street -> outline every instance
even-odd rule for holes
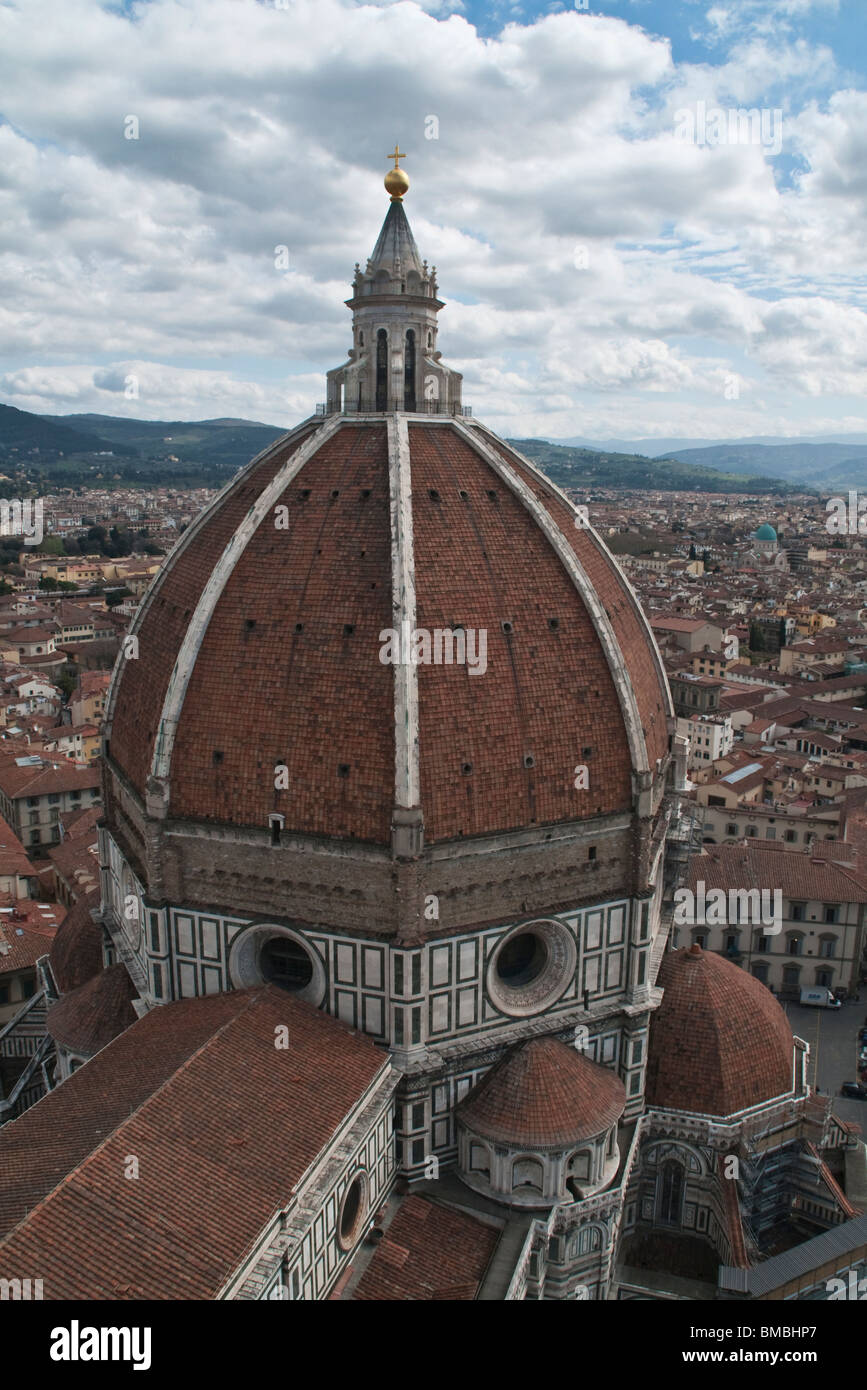
[[[807,1007],[791,1002],[784,1006],[794,1034],[809,1043],[808,1079],[811,1085],[818,1084],[822,1094],[834,1095],[834,1112],[839,1118],[858,1123],[867,1132],[867,1102],[842,1097],[839,1093],[842,1082],[858,1080],[858,1033],[867,1015],[867,988],[860,1003],[846,1003],[838,1010]]]

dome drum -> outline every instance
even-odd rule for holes
[[[458,1171],[462,1181],[480,1194],[515,1207],[540,1209],[584,1199],[604,1190],[614,1181],[621,1166],[616,1124],[598,1135],[590,1136],[576,1148],[524,1150],[519,1146],[507,1147],[474,1135],[471,1129],[458,1122]]]

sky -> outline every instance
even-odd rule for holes
[[[867,433],[867,29],[864,0],[585,0],[514,4],[486,0],[0,0],[0,402],[42,414],[98,413],[170,420],[240,416],[290,428],[325,399],[324,372],[346,360],[352,318],[346,306],[354,264],[370,255],[389,201],[381,183],[397,140],[411,184],[404,205],[422,255],[437,266],[441,299],[439,346],[447,363],[464,373],[464,400],[492,428],[511,437],[727,438]]]

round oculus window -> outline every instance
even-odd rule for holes
[[[326,976],[323,962],[311,944],[297,931],[274,924],[260,924],[241,931],[232,943],[229,962],[230,977],[235,988],[243,988],[270,983],[317,1006],[321,1005],[326,991]]]
[[[488,993],[498,1009],[505,1014],[517,1017],[532,1015],[547,1008],[561,996],[573,979],[577,960],[575,941],[568,929],[561,923],[553,920],[543,920],[525,924],[506,935],[493,952],[487,971]]]
[[[368,1212],[369,1188],[367,1173],[358,1171],[354,1176],[344,1193],[341,1203],[338,1220],[338,1241],[343,1251],[348,1251],[356,1244],[362,1233]]]
[[[263,977],[268,983],[273,983],[290,992],[298,992],[303,990],[311,983],[313,976],[313,964],[309,952],[292,937],[275,936],[265,940],[260,949],[259,962]]]

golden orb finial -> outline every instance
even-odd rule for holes
[[[387,173],[384,180],[385,189],[391,196],[391,201],[400,201],[409,188],[409,180],[404,170],[399,167],[398,160],[407,156],[398,150],[400,146],[396,143],[394,151],[387,156],[394,159],[394,168]]]

